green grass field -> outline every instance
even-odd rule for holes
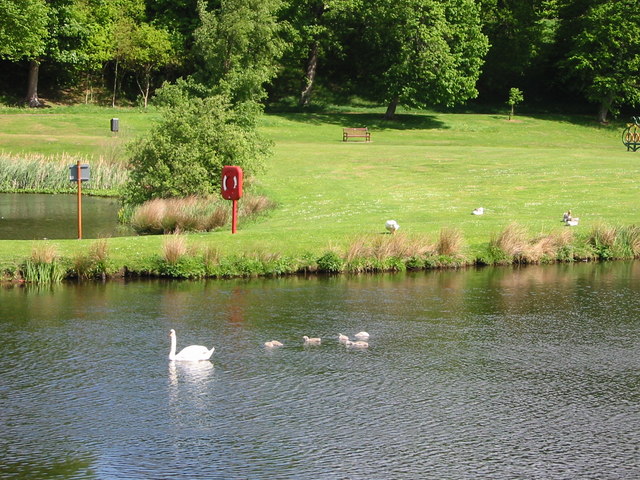
[[[442,227],[460,228],[471,253],[512,222],[525,226],[532,236],[568,228],[561,223],[562,213],[569,209],[581,220],[575,231],[586,231],[598,224],[622,226],[639,223],[640,153],[628,152],[620,141],[623,122],[603,127],[584,117],[562,116],[517,116],[509,122],[506,115],[458,114],[404,112],[393,122],[382,120],[383,109],[361,109],[355,112],[270,114],[261,119],[261,130],[274,141],[274,153],[264,173],[252,181],[253,188],[277,202],[278,208],[258,221],[241,225],[236,236],[227,231],[190,235],[190,241],[200,245],[215,245],[223,254],[263,252],[295,256],[307,252],[319,254],[331,247],[344,247],[357,236],[383,234],[385,220],[396,219],[406,234],[425,234],[435,239]],[[73,107],[44,113],[0,109],[0,151],[18,153],[69,154],[91,156],[123,156],[122,144],[146,130],[158,115],[153,112]],[[109,239],[111,256],[118,264],[135,266],[139,259],[160,252],[162,237],[133,237]],[[0,241],[0,268],[29,255],[34,241]],[[372,132],[372,143],[357,141],[342,142],[342,126],[368,126]],[[64,252],[82,251],[91,240],[52,241]],[[121,133],[117,138],[108,130],[111,117],[120,117]],[[470,211],[479,206],[486,208],[484,216],[473,216]]]

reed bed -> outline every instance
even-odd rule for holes
[[[90,182],[83,182],[83,188],[89,193],[111,194],[115,195],[117,191],[126,181],[128,177],[128,171],[123,163],[115,161],[108,161],[103,158],[94,159],[86,157],[63,154],[52,155],[28,154],[21,155],[15,154],[0,153],[0,192],[35,192],[46,193],[55,192],[62,193],[76,191],[76,184],[69,181],[69,167],[79,162],[90,164]]]

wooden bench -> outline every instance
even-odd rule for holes
[[[365,141],[368,142],[371,140],[371,135],[367,127],[352,127],[350,128],[343,128],[343,141],[347,142],[349,138],[365,138]]]

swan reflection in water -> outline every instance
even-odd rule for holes
[[[210,361],[190,362],[179,362],[171,361],[168,363],[169,367],[169,382],[172,387],[178,387],[179,381],[184,384],[199,385],[204,386],[214,369],[214,365]]]

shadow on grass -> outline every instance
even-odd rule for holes
[[[344,127],[366,127],[377,130],[446,129],[450,128],[447,124],[438,119],[437,116],[429,114],[397,114],[393,120],[388,120],[384,119],[384,115],[380,113],[342,112],[299,112],[293,113],[273,112],[272,114],[294,122],[305,123],[313,125],[328,124],[338,125]]]

